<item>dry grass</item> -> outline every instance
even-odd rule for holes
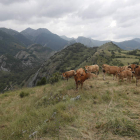
[[[73,140],[94,140],[127,140],[140,139],[140,91],[139,87],[136,87],[134,82],[130,83],[125,82],[118,83],[118,81],[112,80],[112,76],[107,76],[105,82],[101,75],[96,79],[88,80],[84,82],[83,90],[79,89],[78,92],[75,90],[75,86],[74,79],[70,79],[69,81],[60,81],[53,85],[47,85],[39,87],[23,89],[7,93],[0,95],[0,139],[9,139],[13,140],[20,139],[29,139],[29,135],[36,131],[38,132],[31,136],[31,139],[46,140],[56,139]],[[29,96],[22,98],[18,95],[23,91],[29,93]],[[72,100],[79,95],[80,95],[80,99],[76,100]]]

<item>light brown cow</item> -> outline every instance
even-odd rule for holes
[[[105,77],[106,73],[114,75],[113,76],[113,81],[114,79],[115,74],[116,75],[116,79],[117,79],[117,75],[119,68],[118,66],[110,66],[106,64],[103,64],[102,67],[103,74],[103,78],[105,81]]]
[[[129,82],[131,82],[132,72],[129,70],[123,70],[119,72],[118,75],[118,82],[119,82],[121,78],[122,82],[124,78],[127,78],[127,82],[129,79]]]
[[[67,71],[63,73],[62,74],[63,78],[66,78],[68,82],[68,78],[72,77],[73,75],[74,77],[75,71],[76,70],[69,70],[71,71]]]
[[[85,66],[86,73],[87,72],[95,72],[96,74],[96,76],[99,72],[99,66],[97,65],[92,65],[88,66]]]
[[[132,64],[127,67],[132,69],[131,70],[132,74],[136,77],[136,87],[137,85],[138,79],[140,79],[140,66],[139,66],[135,64]]]
[[[94,74],[90,73],[86,73],[84,69],[81,68],[77,70],[74,76],[74,77],[76,84],[76,91],[78,89],[78,85],[81,85],[81,89],[82,89],[84,81],[86,80],[94,77]]]

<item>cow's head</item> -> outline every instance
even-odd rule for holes
[[[66,74],[64,73],[62,73],[62,78],[66,78]]]
[[[89,68],[89,66],[85,66],[85,72],[87,72]]]
[[[83,72],[81,75],[81,73],[77,73],[74,75],[77,82],[80,83],[81,83],[82,77],[83,76],[84,76]]]
[[[132,73],[135,73],[135,69],[139,67],[137,64],[132,64],[127,67],[130,68]]]

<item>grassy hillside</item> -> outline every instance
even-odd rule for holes
[[[118,83],[118,81],[113,81],[112,77],[108,76],[106,81],[102,81],[102,75],[99,75],[98,79],[93,79],[85,81],[83,88],[76,92],[74,79],[72,77],[68,82],[64,81],[60,81],[52,85],[48,84],[43,86],[31,88],[26,88],[18,90],[5,93],[0,95],[0,139],[5,140],[5,139],[16,140],[36,139],[43,140],[63,139],[80,140],[85,140],[83,139],[91,140],[95,139],[110,140],[120,140],[129,139],[133,140],[140,139],[140,118],[139,120],[140,112],[139,108],[140,104],[140,88],[135,86],[134,79],[131,84],[125,81],[122,83]]]
[[[88,64],[89,65],[97,63],[100,66],[102,66],[102,64],[106,64],[104,63],[111,65],[121,66],[128,65],[128,63],[133,63],[140,64],[140,50],[136,49],[138,50],[129,51],[120,49],[118,46],[111,42],[109,42],[99,47],[98,48],[96,52],[97,53],[95,53],[85,61],[82,63],[81,63],[80,67],[83,67]]]

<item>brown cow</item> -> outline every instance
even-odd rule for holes
[[[68,82],[68,78],[72,77],[73,75],[74,77],[75,71],[76,70],[69,70],[71,71],[67,71],[63,73],[62,74],[63,78],[66,78]]]
[[[140,79],[140,66],[139,66],[135,64],[132,64],[127,67],[132,69],[131,70],[132,74],[136,77],[136,87],[137,85],[138,79]]]
[[[83,82],[87,79],[92,78],[93,74],[92,76],[92,73],[86,73],[84,69],[81,68],[77,70],[74,76],[74,77],[76,84],[76,91],[78,89],[78,85],[81,85],[81,90],[83,86]]]
[[[119,67],[115,66],[110,66],[106,64],[103,64],[102,66],[103,76],[103,80],[105,80],[105,77],[106,73],[111,74],[113,74],[113,79],[114,81],[114,77],[116,74],[116,78],[117,80],[117,75]]]
[[[92,65],[88,66],[85,66],[86,73],[87,72],[95,72],[96,74],[96,76],[99,72],[99,66],[97,65]]]
[[[76,70],[76,73],[78,73],[82,74],[86,71],[82,68],[78,68],[80,69]]]
[[[129,79],[129,82],[131,82],[132,72],[129,70],[123,70],[119,72],[118,75],[118,79],[119,77],[118,83],[120,80],[120,78],[123,82],[123,78],[127,78],[127,82]]]

